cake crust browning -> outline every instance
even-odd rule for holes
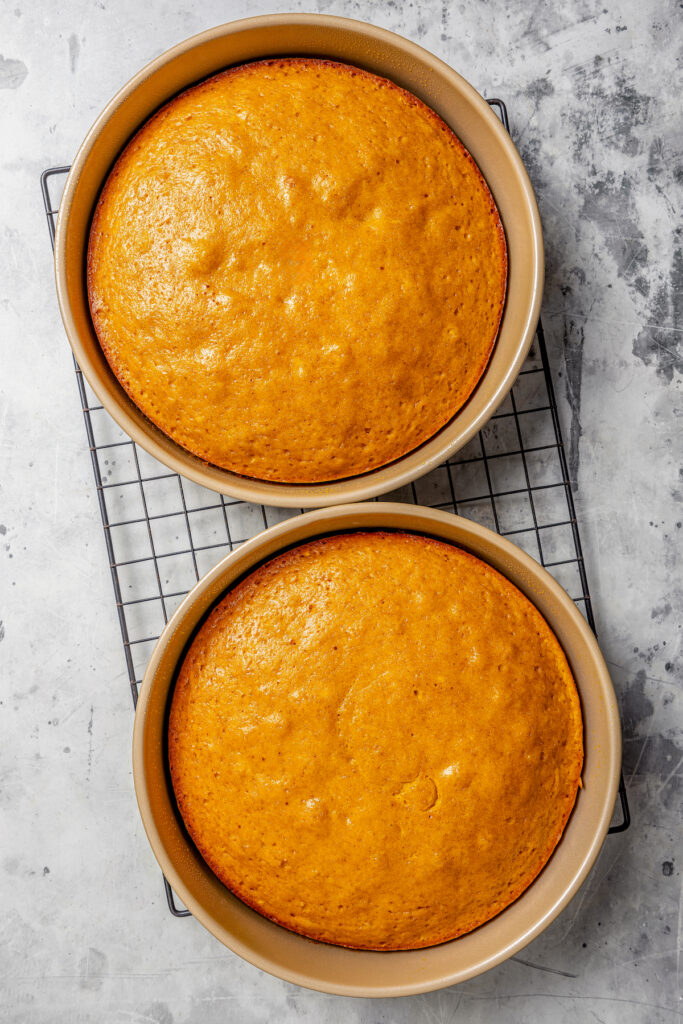
[[[453,939],[490,920],[524,892],[541,871],[559,841],[577,796],[583,760],[582,718],[576,686],[559,643],[540,613],[511,583],[486,564],[452,545],[416,534],[371,532],[337,535],[298,546],[262,566],[233,588],[213,611],[194,640],[179,673],[169,716],[169,756],[172,782],[181,815],[196,846],[212,870],[240,899],[274,922],[310,938],[359,949],[417,949]]]
[[[358,475],[394,461],[435,435],[467,401],[485,370],[501,322],[507,278],[507,251],[503,229],[493,198],[474,161],[447,125],[419,99],[394,84],[355,67],[322,60],[293,58],[242,65],[211,78],[170,101],[140,129],[115,164],[97,204],[89,239],[87,277],[91,316],[101,347],[116,377],[140,410],[169,437],[201,459],[244,476],[287,483],[314,483]]]

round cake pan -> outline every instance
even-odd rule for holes
[[[57,293],[66,331],[78,362],[97,398],[129,436],[169,468],[212,490],[255,503],[292,507],[320,507],[368,498],[391,491],[433,469],[474,436],[506,396],[526,356],[538,319],[543,283],[543,247],[540,220],[533,190],[519,155],[503,127],[484,99],[460,76],[432,54],[397,35],[364,23],[330,16],[285,14],[252,18],[217,27],[181,43],[149,64],[118,92],[94,124],[73,162],[60,205],[55,246]],[[419,96],[451,126],[477,162],[495,198],[506,233],[509,260],[507,298],[499,335],[489,364],[475,392],[453,420],[428,442],[390,465],[359,476],[326,484],[302,485],[270,483],[247,478],[201,461],[158,430],[128,397],[110,369],[100,347],[90,318],[85,269],[90,225],[100,191],[118,155],[136,130],[165,102],[189,86],[229,66],[253,60],[290,54],[321,56],[357,65],[390,79]]]
[[[414,994],[448,986],[475,976],[511,956],[544,930],[576,893],[597,856],[607,832],[617,793],[621,748],[619,717],[610,677],[593,634],[570,598],[538,563],[498,535],[470,521],[437,510],[391,503],[367,503],[305,513],[262,532],[225,558],[195,586],[172,617],[157,644],[145,675],[136,712],[133,745],[134,780],[140,811],[151,846],[169,883],[195,917],[229,948],[254,965],[285,980],[329,993],[376,997]],[[166,734],[168,709],[176,675],[187,645],[204,616],[231,584],[252,568],[290,545],[338,531],[377,528],[417,531],[461,546],[496,568],[525,593],[546,618],[563,647],[575,677],[583,710],[585,758],[582,777],[583,785],[562,838],[543,871],[521,897],[492,920],[468,934],[444,944],[414,951],[390,952],[357,951],[311,941],[274,924],[246,906],[218,881],[187,836],[177,811],[167,765]]]

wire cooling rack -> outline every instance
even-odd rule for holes
[[[297,514],[297,510],[264,507],[226,498],[172,473],[125,435],[99,403],[74,360],[77,381],[96,486],[133,704],[152,648],[173,611],[198,579],[230,551],[264,528]],[[542,564],[572,597],[594,631],[595,624],[568,469],[542,326],[539,322],[531,351],[507,399],[475,439],[438,469],[382,499],[422,504],[456,513],[488,527],[511,540]],[[61,165],[42,172],[41,185],[52,245],[61,193],[70,167]],[[627,830],[631,821],[622,773],[619,787],[622,821],[609,827],[610,834]],[[168,907],[174,916],[187,916],[190,912],[177,906],[168,882],[164,879]],[[489,101],[509,131],[505,103],[493,98]]]

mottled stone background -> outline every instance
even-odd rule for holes
[[[43,167],[68,162],[103,103],[145,62],[186,36],[231,18],[272,10],[305,9],[297,0],[173,2],[162,0],[5,0],[0,8],[0,291],[2,426],[0,481],[0,654],[2,666],[0,970],[3,976],[0,1018],[9,1022],[207,1024],[220,1021],[401,1022],[672,1022],[680,1016],[681,764],[681,370],[681,72],[682,10],[674,0],[519,2],[415,3],[320,0],[316,9],[368,20],[409,36],[444,58],[487,95],[501,95],[509,104],[515,137],[538,193],[547,246],[547,281],[543,311],[568,444],[599,632],[621,702],[625,736],[625,766],[634,822],[629,834],[609,838],[587,885],[560,918],[517,959],[452,990],[399,1001],[352,1001],[310,993],[266,976],[226,951],[193,920],[175,921],[167,914],[157,868],[137,816],[130,771],[131,708],[72,364],[56,306],[48,238],[37,183]]]

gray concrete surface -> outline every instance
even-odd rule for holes
[[[681,650],[681,284],[681,10],[673,0],[526,2],[417,3],[319,0],[316,9],[368,20],[402,33],[443,57],[484,93],[508,100],[515,138],[537,189],[547,242],[547,277],[543,313],[577,489],[576,497],[602,647],[610,664],[623,712],[626,772],[634,822],[629,834],[609,838],[583,891],[553,925],[516,959],[449,991],[398,1001],[353,1001],[307,992],[269,977],[227,952],[193,920],[174,921],[166,911],[159,874],[137,815],[130,770],[131,707],[72,363],[57,311],[38,177],[44,167],[68,162],[100,108],[143,63],[191,33],[247,14],[307,9],[296,0],[256,3],[210,0],[197,4],[127,0],[9,0],[0,6],[0,309],[2,425],[0,452],[0,658],[1,670],[0,825],[0,1019],[11,1022],[205,1024],[220,1022],[535,1022],[669,1023],[681,1016]]]

